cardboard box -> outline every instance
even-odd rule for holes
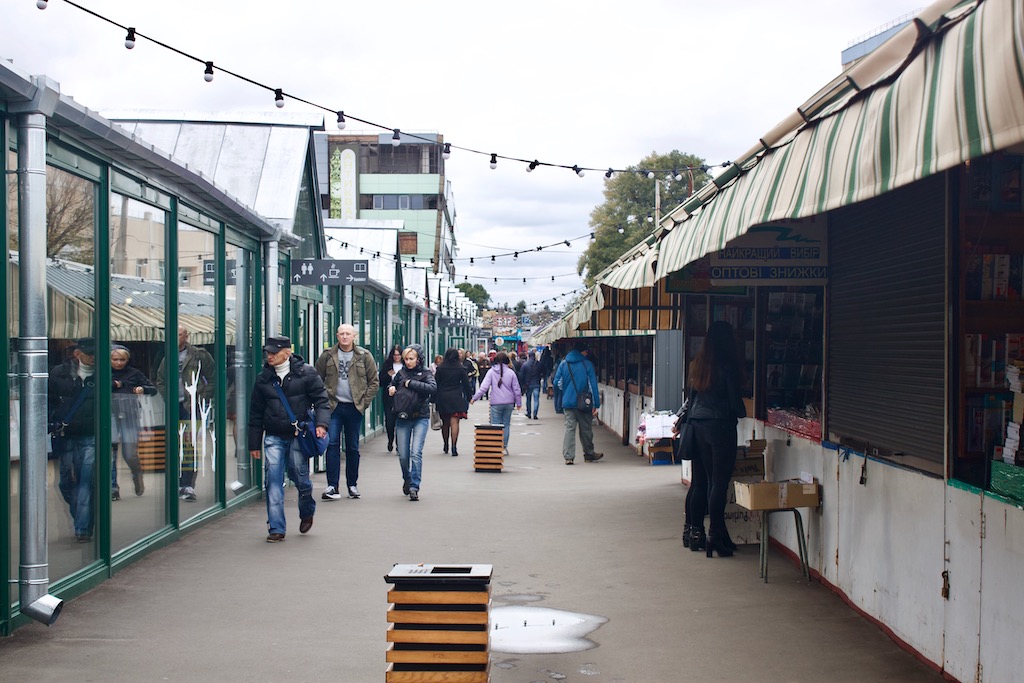
[[[765,465],[763,456],[749,458],[743,458],[737,457],[733,471],[733,478],[750,477],[757,477],[763,480],[765,473]]]
[[[820,486],[817,482],[809,484],[796,480],[780,482],[734,482],[735,497],[737,504],[749,510],[765,510],[810,507],[820,507]]]

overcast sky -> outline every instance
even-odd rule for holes
[[[379,0],[309,2],[194,0],[78,0],[80,5],[164,43],[262,83],[351,116],[410,132],[438,132],[454,145],[504,156],[592,168],[625,168],[651,153],[677,149],[716,164],[733,159],[840,72],[840,54],[854,41],[927,4],[919,0],[735,0],[725,3],[689,0],[520,0],[516,2]],[[91,109],[274,110],[272,93],[224,74],[204,83],[203,66],[140,37],[133,51],[124,48],[124,31],[59,0],[40,12],[32,0],[0,0],[0,57],[14,61],[20,70],[58,80],[62,91]],[[461,259],[536,247],[589,234],[589,212],[603,201],[603,174],[594,170],[581,179],[568,170],[541,167],[528,175],[523,164],[504,160],[492,171],[485,156],[454,150],[446,168],[454,194]],[[578,240],[570,248],[548,249],[483,265],[457,261],[458,280],[483,284],[496,302],[562,305],[549,299],[581,287],[575,264],[587,240]],[[289,99],[285,111],[320,111]],[[382,131],[352,122],[346,130]],[[334,116],[327,115],[327,130],[334,129]]]

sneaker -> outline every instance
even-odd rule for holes
[[[337,500],[341,498],[341,496],[336,487],[332,486],[327,486],[321,496],[322,500]]]
[[[91,534],[83,533],[85,534],[76,534],[76,543],[88,543],[92,541],[92,537]]]
[[[574,465],[574,460],[569,459],[565,459],[565,464],[568,465]]]
[[[313,516],[300,520],[299,530],[301,534],[305,534],[310,530],[313,525]]]
[[[285,540],[285,534],[279,533],[271,533],[267,536],[266,541],[268,543],[274,543],[281,542]]]
[[[142,473],[133,476],[134,491],[136,496],[143,496],[145,489]]]
[[[404,481],[402,490],[404,495],[409,495],[411,490],[409,481],[405,480],[407,481]]]
[[[180,488],[181,499],[185,501],[196,501],[197,499],[196,493],[194,488],[190,486]]]
[[[352,499],[360,499],[360,494],[356,486],[352,485],[347,487],[348,491],[348,497]]]
[[[411,501],[417,501],[419,500],[418,489],[412,488],[411,488],[408,495]]]
[[[585,461],[590,462],[595,462],[600,460],[604,457],[603,453],[594,452],[588,456],[585,455]]]
[[[120,494],[118,489],[114,489],[112,490],[111,499],[113,501],[120,501]]]

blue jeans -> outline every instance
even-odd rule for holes
[[[328,485],[339,489],[341,438],[341,432],[344,432],[346,463],[346,486],[357,486],[360,457],[359,448],[360,433],[363,422],[363,416],[352,403],[339,402],[331,415],[328,428],[329,444],[326,453],[326,477]]]
[[[540,386],[533,387],[528,387],[526,391],[526,413],[527,417],[536,417],[539,407],[539,402],[541,390]]]
[[[504,426],[503,435],[503,444],[507,449],[510,431],[511,416],[515,408],[515,404],[498,404],[500,405],[490,404],[490,424],[500,424]]]
[[[421,481],[423,447],[429,427],[429,416],[412,420],[396,419],[396,442],[403,479],[408,484],[410,489],[419,490]]]
[[[90,536],[92,532],[92,503],[96,452],[95,439],[92,435],[79,437],[61,437],[53,439],[53,449],[59,457],[59,489],[73,519],[75,532],[79,536]]]
[[[264,467],[268,521],[268,533],[286,533],[286,522],[284,510],[284,478],[286,470],[289,479],[296,485],[298,492],[298,504],[300,520],[315,516],[316,503],[312,496],[312,485],[309,474],[309,460],[301,452],[295,439],[266,434],[264,440]]]

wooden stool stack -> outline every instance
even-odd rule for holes
[[[389,605],[387,620],[391,625],[387,632],[387,683],[489,683],[489,621],[491,565],[456,565],[396,564],[384,580],[394,586],[388,592]]]
[[[474,456],[474,469],[478,472],[486,471],[501,472],[503,467],[504,425],[478,424],[475,427]]]

